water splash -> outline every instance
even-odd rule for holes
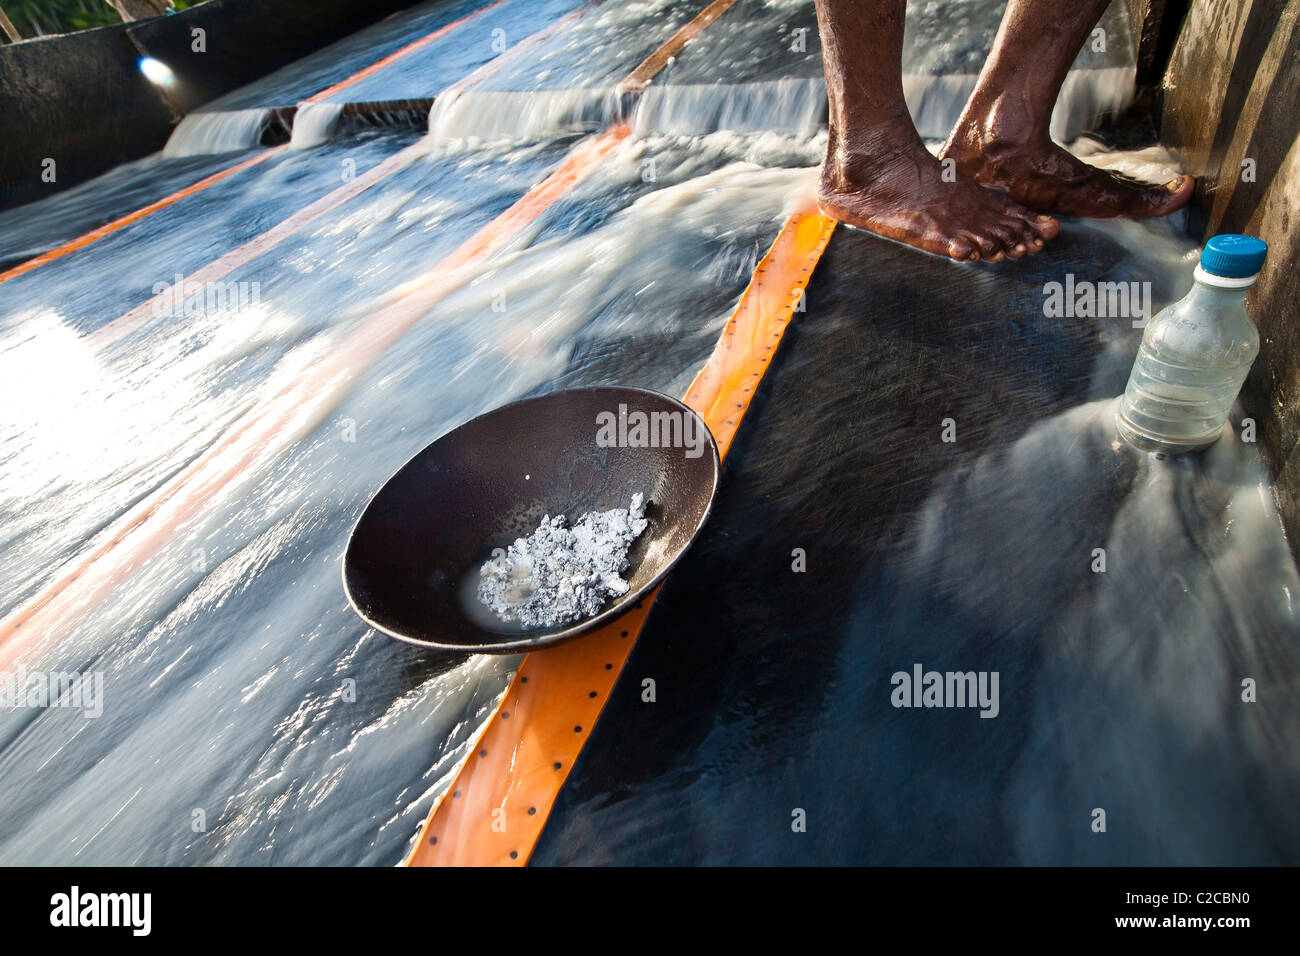
[[[1069,142],[1084,132],[1095,127],[1107,117],[1120,114],[1132,103],[1134,92],[1135,67],[1122,66],[1110,68],[1070,70],[1063,82],[1053,112],[1050,127],[1051,136],[1058,142]],[[978,74],[956,74],[940,75],[905,73],[902,78],[906,103],[920,135],[926,139],[943,139],[947,137],[976,84]]]
[[[433,148],[442,148],[500,142],[522,142],[603,129],[619,118],[622,112],[620,98],[612,89],[573,88],[530,92],[479,90],[445,92],[437,97],[430,111],[428,141]]]
[[[192,113],[183,118],[171,135],[162,152],[165,159],[236,151],[258,146],[263,132],[270,121],[271,109],[253,108],[233,111],[205,112]]]
[[[345,104],[334,102],[310,103],[305,101],[299,105],[293,121],[290,148],[295,150],[308,149],[324,144],[334,137]]]
[[[805,137],[812,136],[827,119],[826,81],[819,78],[794,78],[738,84],[653,85],[645,92],[638,106],[634,129],[640,136],[655,132],[682,135],[701,135],[723,130],[738,133],[766,131]]]

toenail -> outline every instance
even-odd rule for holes
[[[1022,244],[1018,244],[1014,247],[1014,251],[1021,253],[1025,252],[1025,246]]]
[[[1046,222],[1050,221],[1050,217],[1046,215],[1038,215],[1035,219],[1039,222]]]

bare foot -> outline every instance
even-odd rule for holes
[[[1013,199],[1038,212],[1089,218],[1146,218],[1163,216],[1185,205],[1193,195],[1194,178],[1184,175],[1160,186],[1146,183],[1089,166],[1047,138],[1009,136],[992,121],[979,126],[962,121],[954,130],[939,156],[955,160],[957,171],[979,183],[1003,191]]]
[[[894,135],[874,136],[875,149],[845,157],[832,147],[822,168],[818,203],[825,214],[845,223],[929,252],[962,261],[1015,259],[1041,250],[1044,242],[1059,234],[1059,222],[1048,216],[1036,214],[1000,194],[984,188],[964,176],[955,175],[930,154],[910,126]]]

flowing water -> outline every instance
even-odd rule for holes
[[[251,149],[259,144],[270,118],[270,110],[261,107],[229,112],[193,112],[182,119],[163,151],[164,159]]]
[[[653,0],[600,4],[425,3],[187,116],[163,152],[44,202],[0,215],[0,263],[13,264],[240,160],[262,161],[72,254],[0,284],[0,542],[0,612],[11,617],[56,592],[0,651],[4,667],[102,675],[102,715],[71,707],[0,708],[0,860],[13,863],[396,863],[509,680],[515,658],[431,656],[366,629],[344,603],[338,568],[347,535],[365,503],[399,465],[439,435],[477,414],[528,394],[577,384],[618,383],[683,394],[785,216],[810,197],[826,136],[816,29],[793,51],[800,26],[816,26],[810,2],[744,0],[674,61],[634,109],[615,84],[702,6]],[[589,135],[627,118],[634,129],[599,166],[496,254],[467,268],[400,334],[369,322],[397,288],[418,279],[538,183]],[[1294,571],[1252,446],[1233,442],[1207,468],[1232,490],[1189,499],[1204,538],[1231,512],[1259,549],[1234,545],[1224,560],[1247,595],[1266,594],[1272,618],[1290,628]],[[1097,422],[1131,342],[1117,333],[1098,358],[1096,401],[1018,440],[1025,456],[1084,475],[1107,446]],[[1168,225],[1094,224],[1171,297],[1192,250]],[[478,12],[472,19],[350,88],[298,109],[290,148],[266,154],[258,146],[273,108],[295,106],[409,42]],[[1140,521],[1115,524],[1116,548],[1166,542],[1185,581],[1207,566],[1171,529],[1176,517],[1133,498]],[[437,96],[428,128],[341,129],[341,104]],[[985,4],[949,4],[980,27],[947,43],[949,66],[910,54],[933,90],[992,34]],[[1050,522],[1056,513],[995,455],[967,494],[1019,487],[1012,523]],[[1046,579],[1033,609],[998,605],[1007,627],[1041,624],[1052,596]],[[1120,629],[1136,596],[1119,589],[1102,613]],[[1142,481],[1192,481],[1171,466],[1149,465]],[[1065,109],[1091,118],[1099,109],[1092,92]],[[936,534],[920,525],[913,548],[931,555]],[[1219,590],[1221,615],[1236,614],[1232,590]],[[914,36],[936,12],[916,4]],[[943,572],[979,579],[979,561]],[[977,602],[998,586],[971,584]]]

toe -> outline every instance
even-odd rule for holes
[[[979,253],[973,244],[967,240],[958,236],[954,236],[947,241],[947,254],[956,261],[978,261]]]
[[[1048,237],[1043,236],[1035,226],[1044,224],[1036,223],[1037,215],[1030,213],[1024,216],[1012,215],[1007,217],[1005,224],[1014,235],[1014,243],[1023,245],[1029,254],[1034,254],[1042,250]]]
[[[1179,209],[1191,199],[1195,188],[1195,181],[1192,176],[1184,174],[1165,184],[1160,191],[1156,193],[1157,197],[1156,205],[1162,215]]]
[[[1060,224],[1058,220],[1049,215],[1038,213],[1008,198],[1006,205],[1009,213],[1021,220],[1028,229],[1039,238],[1045,241],[1055,238],[1060,233]]]
[[[990,235],[996,237],[1003,251],[1009,255],[1015,246],[1023,242],[1018,230],[1010,221],[1003,219],[986,227]]]
[[[1060,233],[1060,222],[1052,216],[1042,214],[1030,213],[1026,218],[1027,225],[1035,232],[1040,239],[1046,241],[1055,238]]]
[[[989,259],[1001,252],[1001,248],[998,241],[990,237],[969,229],[960,231],[959,235],[977,247],[982,259]]]
[[[1045,241],[1035,231],[1030,223],[1020,219],[1016,223],[1019,243],[1023,244],[1030,254],[1034,254],[1042,250]]]

